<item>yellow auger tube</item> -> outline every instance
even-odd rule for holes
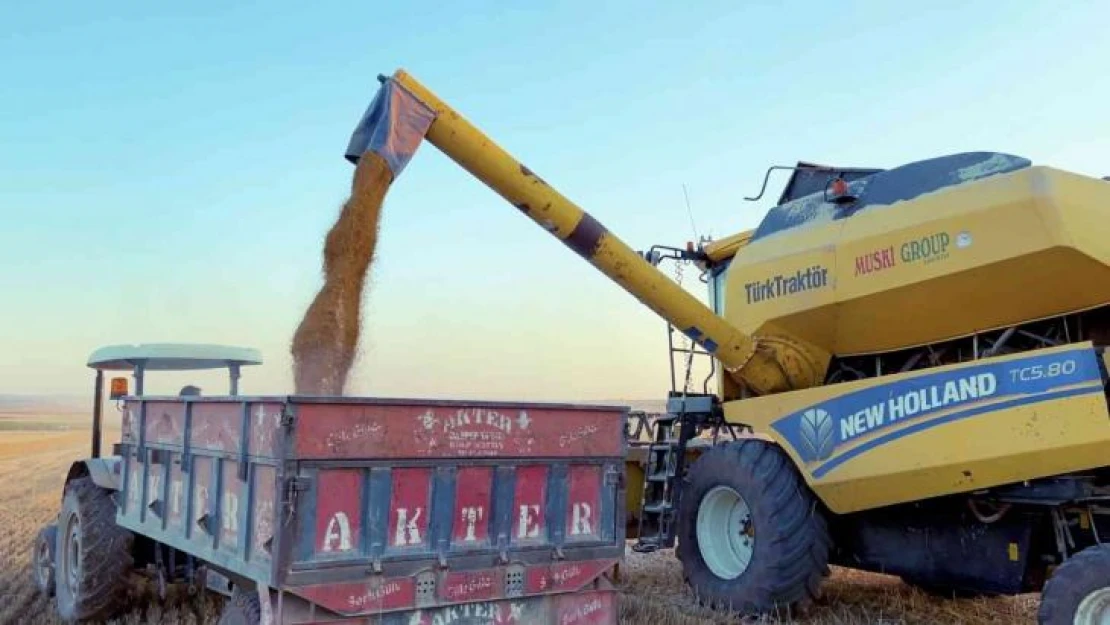
[[[813,385],[811,367],[791,367],[791,375],[775,357],[776,349],[765,347],[717,315],[650,264],[592,217],[537,176],[405,71],[399,69],[392,78],[433,110],[436,116],[425,135],[428,141],[621,286],[645,305],[713,353],[732,377],[758,395]]]

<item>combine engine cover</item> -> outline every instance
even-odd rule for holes
[[[614,592],[601,577],[622,557],[625,539],[623,470],[625,408],[568,405],[292,397],[228,398],[173,398],[128,398],[124,409],[123,456],[123,501],[118,524],[210,563],[219,572],[277,590],[287,606],[306,606],[316,615],[427,614],[466,604],[469,610],[529,614],[527,622],[609,623],[615,618]]]

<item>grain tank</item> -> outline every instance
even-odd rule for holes
[[[815,345],[830,356],[847,357],[924,346],[1026,322],[1092,309],[1110,302],[1110,251],[1101,214],[1110,204],[1110,183],[1030,163],[1027,159],[1000,153],[978,152],[949,155],[911,163],[886,171],[858,170],[839,195],[828,183],[839,176],[835,167],[818,176],[804,166],[788,185],[783,202],[770,210],[744,246],[714,264],[714,286],[721,291],[718,310],[729,322],[752,336],[790,337]]]

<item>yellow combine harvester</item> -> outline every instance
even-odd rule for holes
[[[671,392],[666,413],[652,420],[653,440],[640,449],[643,463],[630,463],[629,483],[641,552],[675,546],[693,590],[706,600],[752,614],[796,607],[814,598],[830,563],[900,575],[911,583],[942,592],[1011,593],[1043,589],[1042,623],[1110,623],[1110,545],[1109,471],[1110,435],[1104,348],[1110,338],[1110,183],[1045,167],[1002,153],[968,153],[929,159],[889,170],[826,167],[799,163],[780,199],[758,228],[697,249],[656,248],[639,254],[509,154],[403,70],[388,78],[353,135],[347,155],[353,162],[370,149],[387,159],[396,176],[426,139],[699,345],[718,365],[716,393]],[[712,306],[708,308],[656,268],[666,258],[697,264],[706,272]]]

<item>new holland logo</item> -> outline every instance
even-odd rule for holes
[[[800,417],[799,432],[809,456],[819,460],[827,459],[833,452],[837,442],[831,415],[826,411],[820,408],[812,408],[804,412]]]

